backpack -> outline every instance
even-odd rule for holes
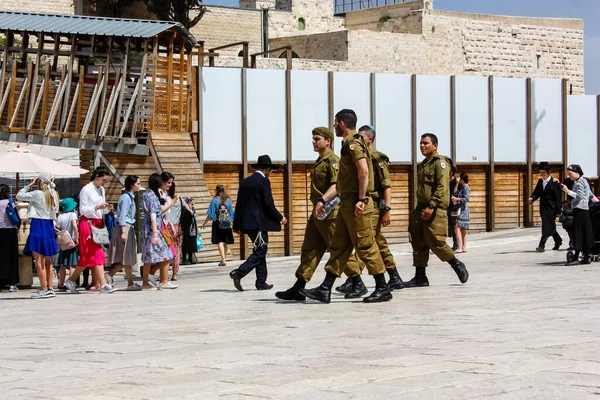
[[[232,220],[227,207],[225,203],[221,203],[218,210],[217,218],[218,228],[221,229],[231,229],[232,227]]]
[[[11,223],[18,228],[20,227],[21,221],[16,209],[14,205],[13,199],[9,199],[8,203],[6,207],[6,213]]]
[[[55,228],[56,238],[57,243],[60,249],[60,250],[65,251],[70,250],[76,247],[77,246],[72,239],[71,235],[68,231],[60,230]]]

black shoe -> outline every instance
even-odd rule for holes
[[[396,269],[394,273],[390,273],[390,279],[387,284],[387,286],[390,291],[404,289],[405,285],[398,273]]]
[[[351,292],[353,288],[353,285],[352,278],[347,278],[346,282],[343,284],[335,288],[335,291],[340,292],[338,293],[346,294]]]
[[[561,244],[562,246],[562,241],[555,243],[555,246],[554,244],[553,250],[555,250],[555,251],[560,249]]]
[[[330,303],[331,295],[331,290],[321,287],[323,286],[319,286],[312,289],[300,289],[299,292],[303,295],[310,299],[318,301],[324,303]]]
[[[591,260],[588,256],[587,258],[585,258],[580,261],[580,265],[584,265],[591,264]]]
[[[257,285],[256,284],[256,289],[259,290],[269,290],[273,288],[273,285],[265,283]]]
[[[573,266],[580,265],[580,261],[579,260],[576,260],[572,261],[565,263],[565,266]]]
[[[359,298],[363,296],[368,293],[368,290],[364,284],[361,279],[357,284],[353,286],[351,291],[345,294],[345,299]]]
[[[276,292],[275,295],[278,298],[282,300],[291,301],[305,301],[306,297],[303,295],[296,289],[292,287],[292,288],[282,292]]]
[[[189,261],[185,260],[180,264],[183,265],[190,265],[191,263]]]
[[[469,274],[464,263],[458,260],[456,265],[452,267],[455,272],[457,275],[461,283],[465,283],[467,282],[469,278]]]
[[[406,282],[404,282],[404,288],[423,287],[427,287],[429,286],[429,282],[427,277],[426,276],[422,278],[417,278],[416,276],[410,280]]]
[[[545,249],[541,247],[537,247],[535,250],[536,252],[541,253],[545,252]]]
[[[567,249],[567,251],[574,251],[575,249],[575,248],[571,243]]]
[[[384,288],[376,288],[374,292],[370,295],[362,300],[366,303],[371,303],[384,302],[392,300],[393,296],[391,292],[387,287],[382,287]]]
[[[238,270],[232,270],[229,275],[233,281],[235,288],[239,291],[244,291],[243,287],[241,285],[241,281],[242,277],[240,275],[237,271]]]

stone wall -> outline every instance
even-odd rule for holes
[[[273,39],[269,41],[271,48],[275,48],[282,47],[286,45],[292,45],[292,49],[300,58],[318,60],[323,60],[348,61],[348,31],[343,30],[335,32],[319,34],[288,37]]]
[[[77,0],[55,0],[51,1],[29,0],[2,0],[0,3],[0,11],[12,11],[33,12],[71,15],[75,14],[75,7]]]
[[[347,12],[345,25],[346,29],[354,30],[365,29],[375,31],[382,31],[398,33],[407,33],[420,34],[422,31],[422,16],[425,5],[425,0],[420,0],[411,2],[356,11]]]

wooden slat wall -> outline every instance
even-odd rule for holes
[[[304,234],[307,221],[312,212],[313,206],[309,199],[311,186],[310,181],[310,172],[312,168],[312,165],[293,165],[293,208],[294,212],[293,217],[293,247],[294,253],[299,253],[304,239]]]
[[[486,171],[483,167],[465,166],[461,166],[457,166],[458,174],[463,173],[467,173],[469,177],[469,185],[471,189],[471,196],[468,205],[471,213],[470,228],[471,231],[486,231],[487,206],[486,197],[487,196],[486,181]]]
[[[524,187],[523,172],[516,168],[504,168],[496,167],[495,180],[495,196],[494,200],[495,214],[495,229],[505,229],[516,228],[522,226],[523,216],[523,210],[522,203]]]
[[[382,230],[389,244],[394,244],[406,242],[408,238],[408,230],[410,210],[410,199],[411,195],[409,181],[410,174],[409,169],[412,167],[399,165],[390,165],[389,170],[392,183],[392,197],[391,208],[392,206],[391,217],[392,223],[387,227]]]

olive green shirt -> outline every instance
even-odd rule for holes
[[[311,188],[310,199],[313,205],[315,205],[318,199],[323,196],[332,185],[337,183],[339,168],[339,158],[331,149],[327,153],[317,159],[316,163],[312,169],[310,174],[311,182]]]
[[[391,181],[389,173],[389,169],[388,165],[389,161],[389,157],[385,154],[380,152],[373,147],[371,150],[371,158],[374,174],[374,191],[370,193],[372,198],[377,201],[382,198],[383,198],[384,190],[391,187]]]
[[[417,176],[418,180],[417,197],[418,204],[425,205],[431,204],[436,208],[447,209],[450,197],[449,186],[449,171],[452,166],[448,158],[442,155],[437,154],[429,161],[423,160],[418,167]]]
[[[361,159],[371,160],[370,153],[362,137],[358,134],[353,134],[347,136],[342,143],[340,163],[340,169],[337,186],[337,192],[340,194],[354,194],[358,195],[359,190],[358,171],[355,162]],[[367,187],[367,194],[373,192],[374,188],[373,166],[371,162],[367,162],[369,170],[369,181]]]

